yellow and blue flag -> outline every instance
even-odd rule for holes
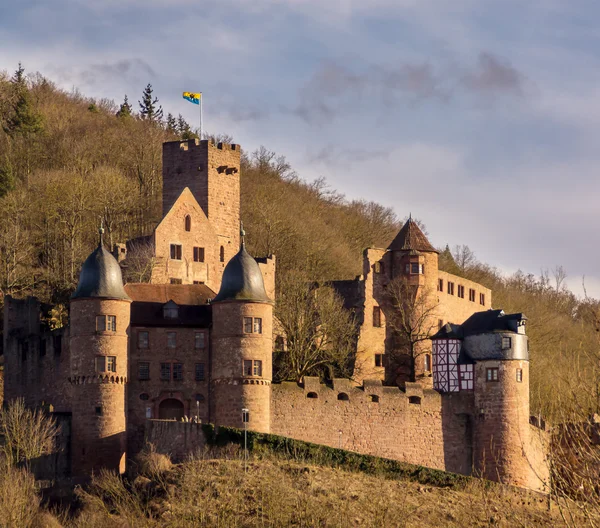
[[[183,92],[183,98],[192,103],[198,105],[200,104],[202,93]]]

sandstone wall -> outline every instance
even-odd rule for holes
[[[442,271],[438,271],[438,280],[442,279],[442,291],[437,291],[439,303],[436,315],[444,324],[448,323],[461,324],[472,315],[477,312],[484,311],[492,308],[492,294],[491,290],[477,283]],[[470,289],[475,291],[475,297],[474,301],[470,301],[469,294]],[[460,286],[464,287],[464,299],[458,296]],[[453,283],[453,294],[448,293],[448,282]],[[484,294],[484,304],[480,304],[480,294]]]
[[[472,410],[472,394],[441,395],[433,390],[423,389],[417,384],[407,384],[406,393],[397,388],[387,387],[376,381],[366,382],[365,387],[356,387],[348,380],[335,380],[332,388],[319,383],[315,378],[307,378],[303,388],[293,383],[272,384],[271,433],[377,456],[390,458],[439,469],[467,474],[471,472],[472,459],[470,414]],[[339,400],[340,393],[347,396],[347,400]]]
[[[146,440],[154,445],[158,452],[168,454],[174,462],[181,462],[189,455],[203,448],[206,444],[205,438],[201,424],[179,422],[167,420],[147,420],[145,423],[145,436]]]

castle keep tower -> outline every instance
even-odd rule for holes
[[[211,223],[218,237],[219,246],[223,248],[221,261],[228,262],[238,250],[239,243],[240,207],[240,145],[221,143],[215,144],[208,140],[169,141],[163,144],[163,216],[165,216],[185,188],[189,188]]]
[[[72,472],[75,477],[88,477],[94,469],[105,468],[125,472],[126,436],[125,389],[128,369],[128,333],[130,318],[130,300],[124,291],[121,270],[115,258],[104,247],[101,239],[99,246],[87,259],[82,266],[78,286],[71,299],[70,308],[70,381],[73,386],[72,417]]]
[[[214,394],[214,418],[217,425],[243,427],[242,409],[249,409],[248,426],[251,430],[268,433],[270,429],[270,415],[272,368],[272,302],[267,296],[261,272],[255,259],[246,251],[242,232],[242,241],[239,251],[229,262],[225,268],[219,293],[212,302],[213,318],[212,343],[212,378]]]

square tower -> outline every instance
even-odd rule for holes
[[[222,261],[227,262],[239,249],[240,213],[240,146],[235,144],[217,143],[207,140],[191,139],[193,140],[167,142],[163,144],[163,217],[169,211],[185,187],[189,187],[216,232],[221,250]]]

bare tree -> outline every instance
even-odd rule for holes
[[[26,407],[23,398],[18,398],[0,410],[0,435],[3,439],[3,444],[0,448],[3,452],[7,461],[16,464],[29,461],[35,458],[51,453],[55,446],[55,439],[59,432],[59,428],[54,419],[48,416],[38,409],[32,410]]]
[[[275,310],[277,323],[283,334],[286,347],[276,358],[277,378],[293,380],[300,382],[304,376],[324,374],[350,377],[356,334],[356,328],[351,313],[344,309],[341,297],[329,286],[318,286],[310,282],[305,272],[287,273],[280,281],[278,287],[278,300]]]
[[[401,368],[408,364],[410,381],[416,381],[416,368],[417,358],[428,352],[429,348],[424,345],[437,330],[437,300],[435,294],[425,287],[413,285],[404,276],[393,280],[388,284],[384,311],[386,316],[386,324],[394,336],[394,341],[391,354],[390,367]]]
[[[124,274],[125,282],[140,283],[149,283],[152,277],[152,273],[156,265],[157,260],[155,254],[155,246],[147,236],[132,242],[127,252],[127,256],[124,263]]]
[[[453,252],[453,257],[455,262],[461,273],[465,274],[464,273],[477,264],[477,260],[474,252],[466,245],[456,245]]]

